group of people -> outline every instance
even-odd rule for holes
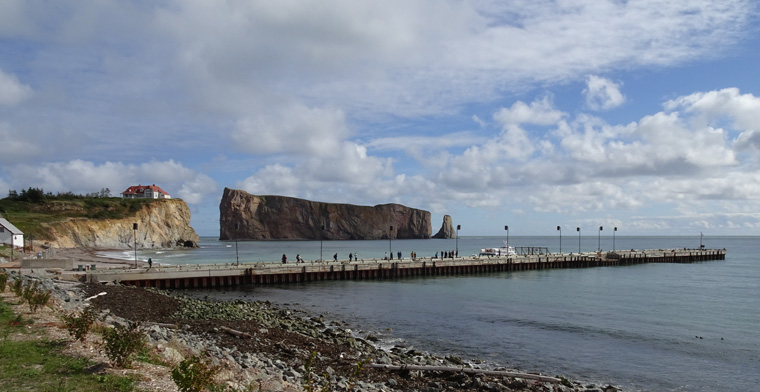
[[[349,253],[349,262],[355,260],[353,259],[358,260],[358,252],[356,253]],[[296,264],[303,263],[305,263],[305,260],[299,255],[301,254],[297,254],[296,259]],[[287,264],[287,255],[283,254],[281,260],[283,264]],[[334,261],[337,262],[338,260],[338,253],[335,253],[333,257]]]
[[[453,258],[458,257],[458,251],[441,251],[440,254],[442,259],[445,258]],[[437,251],[434,258],[438,259],[439,254]]]
[[[450,251],[440,251],[440,258],[454,258],[458,257],[458,251],[454,250]],[[359,261],[358,253],[349,253],[348,258],[350,263],[355,260]],[[391,251],[390,258],[388,252],[385,252],[384,260],[394,260],[394,256]],[[296,259],[296,263],[305,263],[304,259],[297,253]],[[403,260],[402,254],[401,250],[396,253],[397,260]],[[410,254],[411,260],[416,260],[417,256],[416,252],[412,251]],[[283,264],[287,263],[287,258],[286,254],[282,254],[282,262]],[[338,253],[334,253],[333,258],[334,262],[338,262]],[[439,252],[436,252],[434,259],[439,259]]]
[[[392,252],[391,251],[390,258],[388,256],[388,252],[385,252],[384,260],[394,260],[394,257]],[[410,254],[410,256],[412,260],[416,260],[417,254],[413,250]],[[402,252],[398,251],[396,254],[398,260],[403,260]]]
[[[304,263],[306,261],[299,255],[301,254],[297,254],[296,259],[296,264],[300,263]],[[282,263],[285,264],[287,263],[287,258],[286,254],[283,254],[282,257]]]

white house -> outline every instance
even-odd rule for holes
[[[121,193],[123,198],[146,198],[159,199],[163,198],[168,199],[172,197],[169,194],[159,187],[154,184],[152,185],[145,185],[131,186]]]
[[[24,244],[24,235],[22,231],[21,231],[8,221],[4,218],[0,218],[0,243],[5,244],[13,246],[11,247],[23,248]]]

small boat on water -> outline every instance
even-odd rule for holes
[[[514,248],[510,246],[505,242],[504,246],[495,248],[484,248],[480,250],[479,256],[509,256],[517,254]]]

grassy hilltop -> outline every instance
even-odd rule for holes
[[[100,192],[86,195],[76,195],[68,193],[54,195],[50,193],[45,194],[41,189],[31,188],[23,190],[20,194],[14,191],[9,192],[9,196],[0,200],[0,215],[24,232],[25,236],[34,236],[35,240],[49,240],[53,239],[47,224],[64,221],[71,219],[90,219],[94,220],[113,219],[120,219],[135,215],[146,203],[150,203],[154,199],[127,199],[116,197],[110,197],[110,192],[106,189]]]

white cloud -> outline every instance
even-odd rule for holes
[[[754,132],[760,130],[760,99],[752,94],[741,94],[738,88],[726,88],[707,92],[699,92],[667,101],[664,105],[665,109],[671,111],[683,111],[694,116],[698,125],[706,125],[710,126],[720,122],[728,121],[728,125],[743,131]]]
[[[336,109],[309,108],[299,105],[295,105],[284,108],[278,108],[273,111],[260,113],[254,117],[246,117],[239,120],[232,134],[232,138],[237,149],[254,154],[258,153],[269,154],[284,152],[303,154],[310,156],[328,156],[336,153],[342,139],[348,136],[349,132],[343,111]]]
[[[251,176],[240,182],[236,185],[249,192],[256,194],[282,194],[301,197],[313,193],[323,193],[325,189],[339,189],[350,190],[365,189],[369,193],[374,192],[371,188],[382,182],[392,181],[393,172],[392,161],[367,155],[366,147],[350,142],[343,142],[337,150],[333,150],[323,156],[308,158],[299,163],[292,166],[281,164],[268,165]]]
[[[530,105],[526,105],[523,101],[516,101],[511,108],[502,108],[493,116],[496,121],[506,128],[512,125],[528,124],[545,125],[551,125],[556,123],[562,119],[565,115],[563,112],[555,109],[553,103],[549,97],[545,95],[542,99],[533,101]]]
[[[7,165],[14,164],[28,156],[37,154],[39,150],[38,146],[35,144],[26,140],[25,135],[21,135],[13,129],[13,127],[5,123],[0,122],[0,152],[0,163]]]
[[[118,196],[127,186],[142,184],[155,184],[176,197],[189,196],[188,203],[199,203],[206,197],[217,194],[218,188],[215,181],[204,175],[187,168],[172,160],[162,162],[154,161],[136,165],[117,162],[107,162],[100,164],[82,160],[73,160],[65,162],[46,163],[38,166],[22,165],[7,167],[6,173],[10,186],[16,189],[24,189],[30,187],[38,187],[48,192],[72,192],[76,194],[84,194],[99,191],[104,188],[110,189],[113,196]]]
[[[619,84],[615,83],[611,80],[593,75],[586,78],[587,87],[583,91],[586,101],[586,106],[592,110],[608,110],[620,106],[625,102],[625,98],[619,89]]]
[[[9,106],[18,104],[32,96],[33,93],[31,87],[20,82],[16,76],[4,72],[0,68],[0,105],[7,105]]]

